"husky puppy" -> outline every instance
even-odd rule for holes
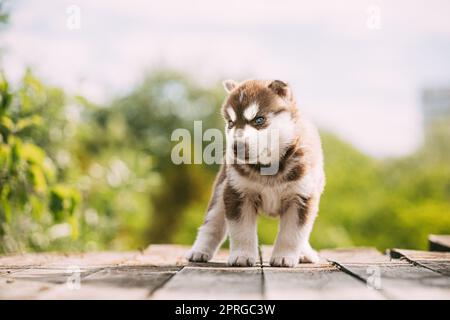
[[[195,243],[187,256],[188,261],[199,262],[207,262],[212,258],[228,233],[230,241],[230,256],[227,264],[234,266],[253,266],[258,258],[257,217],[259,212],[280,217],[279,230],[270,261],[270,266],[285,267],[293,267],[299,262],[313,263],[318,261],[318,256],[309,243],[309,237],[318,211],[320,198],[325,182],[323,167],[323,156],[320,138],[317,130],[299,111],[289,86],[281,81],[250,80],[240,83],[228,79],[223,83],[228,95],[222,107],[222,113],[226,123],[226,159],[217,176],[203,225],[199,229]],[[275,142],[267,139],[267,135],[276,137]],[[261,141],[270,142],[261,147]]]

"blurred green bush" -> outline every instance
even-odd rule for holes
[[[0,84],[0,252],[63,250],[135,249],[144,247],[151,243],[171,242],[189,244],[193,242],[198,227],[202,222],[217,166],[204,165],[174,165],[169,157],[173,146],[170,137],[175,128],[185,128],[193,132],[193,120],[203,120],[203,129],[224,127],[219,108],[224,98],[224,92],[218,83],[208,88],[198,85],[185,76],[169,69],[150,73],[143,82],[125,96],[114,99],[110,105],[97,106],[80,96],[71,97],[59,89],[46,86],[27,71],[20,85],[12,89],[2,76]],[[450,233],[450,176],[448,130],[436,130],[435,137],[414,154],[404,158],[378,160],[368,157],[332,134],[322,131],[327,181],[320,212],[312,237],[312,242],[317,248],[362,245],[376,246],[381,249],[393,247],[425,248],[427,233]],[[262,217],[259,223],[260,242],[273,243],[277,230],[277,220]]]

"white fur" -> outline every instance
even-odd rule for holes
[[[255,118],[259,110],[259,105],[255,103],[252,103],[245,109],[243,114],[245,118],[249,121],[250,121]]]
[[[203,262],[209,261],[214,255],[217,250],[222,243],[226,235],[225,211],[224,204],[221,200],[223,197],[223,184],[218,186],[217,185],[216,203],[207,214],[207,218],[208,222],[200,227],[198,232],[197,237],[191,250],[188,254],[187,258],[192,261]]]
[[[236,266],[253,266],[256,262],[258,254],[257,225],[256,221],[257,217],[257,213],[251,203],[247,200],[245,200],[242,207],[243,213],[239,220],[227,220],[227,222],[230,238],[230,256],[228,262],[229,265]]]
[[[316,252],[309,246],[309,238],[312,228],[314,219],[310,219],[313,221],[308,221],[303,225],[299,227],[298,222],[298,212],[296,206],[291,206],[288,210],[281,215],[280,220],[279,230],[270,261],[271,266],[288,267],[292,267],[296,265],[301,258],[305,262],[318,262],[318,257]]]
[[[239,102],[243,103],[242,102],[244,97],[244,91],[242,90],[239,95]]]
[[[237,120],[236,119],[237,117],[235,112],[232,107],[228,107],[227,110],[227,112],[230,118],[233,122]]]
[[[233,163],[235,159],[234,158],[233,149],[232,149],[234,141],[235,129],[234,127],[230,129],[228,129],[228,126],[225,126],[226,138],[226,163]]]
[[[242,130],[238,132],[233,128],[227,130],[227,156],[229,160],[234,158],[232,147],[235,141],[238,142],[247,142],[250,156],[248,162],[251,163],[259,162],[265,164],[272,163],[279,160],[279,156],[292,142],[295,137],[295,129],[288,112],[283,112],[277,115],[269,114],[267,121],[271,121],[269,127],[259,130],[252,126],[247,124]],[[244,112],[244,116],[249,117],[253,115],[253,112],[258,112],[258,109],[248,107]],[[230,118],[233,117],[229,112]],[[235,116],[234,110],[231,110]],[[227,112],[230,110],[228,107]]]

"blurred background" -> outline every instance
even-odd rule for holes
[[[193,120],[203,120],[203,129],[224,127],[219,110],[225,94],[220,83],[222,79],[275,78],[290,83],[302,110],[319,125],[324,146],[327,184],[312,238],[314,247],[360,246],[426,248],[429,233],[450,233],[450,25],[448,1],[314,1],[177,1],[0,0],[0,253],[54,250],[71,251],[144,248],[151,243],[174,243],[191,244],[203,219],[217,167],[210,165],[176,165],[171,162],[171,132],[178,127],[193,130]],[[277,220],[260,218],[259,235],[261,243],[273,243],[277,229]]]

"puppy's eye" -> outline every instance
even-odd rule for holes
[[[234,126],[234,122],[230,120],[228,122],[228,128],[230,129]]]
[[[263,116],[259,116],[254,119],[254,123],[257,125],[263,125],[265,122],[265,118]]]

